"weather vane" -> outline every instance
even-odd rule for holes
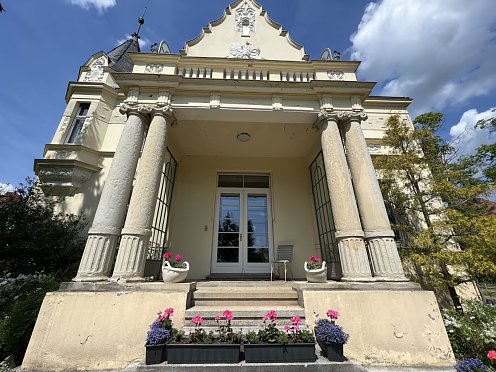
[[[146,13],[147,9],[147,7],[145,7],[142,15],[138,20],[139,25],[137,31],[132,35],[139,39],[139,34],[141,27],[144,23],[144,17]]]

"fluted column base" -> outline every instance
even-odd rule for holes
[[[130,231],[123,230],[119,247],[119,251],[115,265],[112,277],[114,279],[124,278],[128,281],[144,281],[144,271],[146,259],[146,251],[151,234],[151,231],[147,229],[138,229],[142,231]]]
[[[349,233],[351,232],[336,232],[336,236],[340,257],[343,276],[340,280],[345,281],[354,281],[358,282],[367,281],[373,281],[366,249],[363,237],[363,232]]]
[[[393,231],[383,231],[381,232],[365,232],[365,236],[367,241],[372,267],[374,278],[378,281],[409,281],[405,276],[396,244]]]
[[[109,278],[111,271],[117,243],[118,234],[105,234],[91,233],[90,231],[86,244],[77,275],[72,281],[105,281]]]

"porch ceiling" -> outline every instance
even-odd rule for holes
[[[311,128],[316,118],[316,113],[261,112],[245,111],[233,111],[220,114],[220,110],[192,110],[188,112],[177,110],[178,125],[170,130],[170,142],[174,150],[183,156],[225,156],[248,157],[282,157],[299,158],[306,157],[319,140],[319,133]],[[248,142],[241,142],[237,139],[237,135],[243,132],[249,133],[251,137]]]

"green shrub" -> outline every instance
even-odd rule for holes
[[[496,342],[496,308],[475,300],[463,302],[464,313],[454,310],[443,310],[443,317],[445,326],[456,358],[461,359],[471,357],[476,357],[490,365],[487,355],[488,351],[495,348]]]

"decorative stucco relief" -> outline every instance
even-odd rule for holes
[[[77,189],[81,187],[81,185],[88,181],[91,176],[92,172],[80,169],[72,168],[62,168],[55,167],[51,168],[46,168],[39,170],[37,174],[40,179],[44,184],[48,184],[54,186],[64,187]]]
[[[330,80],[334,80],[343,81],[345,80],[345,76],[343,72],[341,71],[328,71],[327,73]]]
[[[220,108],[220,100],[221,98],[220,94],[214,93],[212,93],[210,97],[210,108]]]
[[[273,110],[283,110],[283,100],[282,96],[273,96],[272,99],[272,106]]]
[[[230,45],[230,53],[229,58],[250,59],[256,59],[260,58],[260,52],[261,52],[259,48],[255,48],[253,45],[248,42],[242,44],[238,42],[235,42]]]
[[[235,28],[237,32],[241,32],[243,36],[249,36],[250,34],[255,32],[256,14],[254,9],[250,7],[246,1],[236,10],[235,21]]]
[[[125,101],[125,102],[130,103],[136,103],[138,102],[139,92],[139,88],[130,88],[128,92],[127,98]]]
[[[65,116],[60,127],[60,132],[65,132],[70,122],[71,117],[69,116]]]
[[[84,81],[101,82],[103,78],[104,74],[103,69],[106,63],[106,56],[102,56],[99,58],[90,65],[90,71],[86,73]]]
[[[146,73],[158,74],[161,73],[164,67],[164,65],[162,64],[153,64],[151,63],[146,65],[145,70]]]

